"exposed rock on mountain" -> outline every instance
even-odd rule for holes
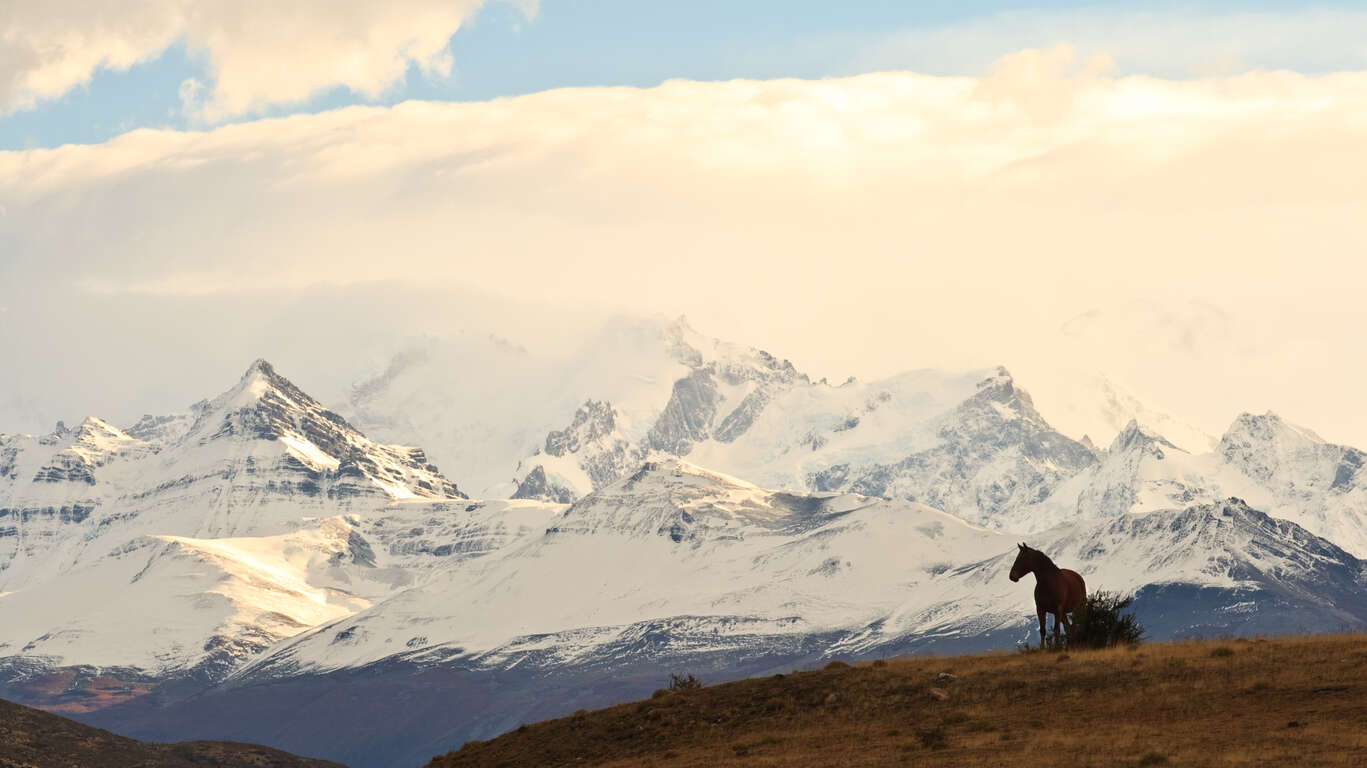
[[[818,490],[847,490],[868,495],[897,497],[920,501],[976,522],[991,523],[1019,508],[1046,499],[1059,483],[1097,461],[1093,450],[1054,431],[1035,410],[1028,394],[1018,388],[1004,368],[995,375],[981,382],[977,393],[934,423],[935,444],[911,454],[894,463],[865,466],[839,464],[812,475],[809,483]]]

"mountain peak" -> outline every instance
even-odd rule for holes
[[[1010,372],[1003,366],[999,365],[987,376],[979,382],[978,387],[981,390],[991,388],[1011,387],[1014,381]]]
[[[1108,449],[1108,453],[1116,454],[1139,448],[1153,447],[1158,449],[1157,458],[1162,458],[1162,448],[1182,451],[1161,435],[1139,424],[1138,419],[1131,418],[1124,428],[1115,438]]]
[[[216,400],[215,404],[233,409],[249,406],[261,401],[267,391],[280,388],[281,381],[288,386],[288,381],[279,375],[268,361],[258,358],[246,369],[235,386]]]
[[[1008,418],[1022,418],[1043,424],[1044,420],[1035,407],[1033,400],[1027,391],[1015,385],[1014,378],[1004,366],[998,366],[992,373],[978,383],[978,390],[973,399],[980,401],[990,401],[1002,416]]]
[[[1285,440],[1301,441],[1319,444],[1327,442],[1312,430],[1290,423],[1274,412],[1269,410],[1262,414],[1242,413],[1236,418],[1219,442],[1226,447],[1233,442],[1277,442]]]
[[[377,444],[277,372],[270,363],[261,358],[253,362],[236,385],[199,411],[188,434],[202,445],[222,440],[276,443],[310,475],[311,488],[323,480],[333,484],[331,493],[355,494],[357,483],[369,493],[371,484],[393,498],[464,498],[455,485],[441,475],[436,467],[427,463],[425,454],[415,448]]]

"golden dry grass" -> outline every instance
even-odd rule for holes
[[[1367,766],[1367,634],[1144,645],[1135,649],[903,659],[748,680],[664,696],[532,725],[432,760],[433,768],[528,766],[657,766],[665,768],[716,766],[1066,766]]]

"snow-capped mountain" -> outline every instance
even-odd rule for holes
[[[1362,469],[1365,454],[1354,448],[1326,443],[1312,432],[1289,424],[1273,413],[1239,415],[1212,452],[1192,455],[1132,422],[1109,447],[1100,461],[1063,482],[1047,499],[1014,511],[1000,522],[1011,531],[1032,532],[1091,518],[1103,518],[1201,503],[1210,504],[1231,496],[1245,499],[1254,507],[1295,523],[1361,557],[1367,555],[1367,478]]]
[[[871,384],[851,379],[839,385],[810,379],[791,364],[764,351],[703,337],[681,320],[665,323],[618,319],[559,368],[563,375],[527,374],[541,393],[532,398],[519,378],[503,392],[487,392],[488,400],[454,396],[443,404],[417,398],[428,418],[404,417],[403,423],[459,424],[431,437],[444,447],[452,434],[467,442],[472,434],[498,431],[478,423],[490,413],[518,412],[517,438],[477,442],[485,449],[480,464],[487,490],[517,498],[569,503],[624,476],[647,459],[677,457],[772,488],[797,492],[850,490],[871,495],[923,501],[965,518],[986,523],[1048,496],[1058,483],[1096,460],[1094,450],[1053,430],[1034,407],[1029,395],[1002,369],[964,373],[914,371]],[[357,387],[352,403],[377,430],[395,425],[365,409],[382,402],[407,413],[411,406],[403,392],[421,382],[443,381],[452,371],[482,381],[453,359],[398,358],[389,372]],[[491,467],[526,437],[524,425],[548,419],[557,402],[562,414],[506,471],[517,482],[511,487],[496,480]],[[442,455],[466,455],[465,448],[441,447]],[[536,367],[519,355],[518,364]]]
[[[464,497],[417,449],[373,443],[261,361],[255,362],[233,388],[177,417],[146,418],[127,432],[95,418],[48,435],[0,436],[0,613],[0,654],[40,658],[48,665],[87,664],[127,667],[158,675],[194,670],[214,677],[276,641],[367,607],[372,599],[389,594],[401,573],[378,578],[380,587],[362,588],[369,544],[355,532],[360,513],[402,503],[421,505]]]
[[[389,437],[431,435],[466,487],[466,466],[493,498],[472,501],[416,448],[377,442],[258,360],[229,390],[177,414],[145,417],[125,429],[94,418],[47,435],[0,435],[0,694],[35,702],[116,701],[86,718],[149,738],[242,738],[370,766],[409,762],[530,719],[649,692],[668,671],[705,671],[711,680],[785,670],[835,657],[1009,647],[1033,631],[1030,588],[1004,578],[1020,534],[1099,588],[1135,592],[1140,617],[1156,637],[1367,626],[1363,454],[1270,415],[1241,415],[1211,451],[1134,419],[1103,450],[1059,433],[1005,369],[966,372],[914,371],[880,381],[817,382],[769,353],[702,337],[685,324],[620,321],[559,361],[546,361],[495,338],[420,346],[353,390],[348,413]],[[373,722],[404,723],[379,736]]]
[[[1028,394],[1019,388],[1003,368],[978,384],[978,392],[930,423],[934,437],[927,445],[893,462],[861,465],[839,464],[812,476],[812,485],[821,490],[847,489],[867,494],[920,500],[969,520],[990,523],[1016,509],[1047,497],[1059,483],[1096,462],[1093,450],[1056,432],[1036,411]]]

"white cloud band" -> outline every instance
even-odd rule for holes
[[[272,2],[233,0],[148,0],[133,3],[98,0],[45,0],[41,2],[6,2],[0,17],[0,113],[58,97],[89,80],[100,69],[121,70],[158,57],[172,44],[182,40],[192,54],[205,57],[213,85],[199,116],[211,121],[260,110],[268,105],[301,101],[324,89],[340,85],[370,98],[402,79],[410,64],[443,76],[450,73],[452,63],[447,46],[451,37],[481,6],[484,0],[343,0],[288,0]],[[520,3],[528,13],[535,13],[535,4]]]
[[[0,322],[0,354],[17,371],[57,370],[38,358],[92,345],[89,334],[106,334],[109,350],[156,333],[167,317],[207,350],[230,323],[194,311],[206,295],[296,296],[311,285],[391,280],[438,288],[460,282],[549,307],[564,303],[688,314],[701,326],[793,356],[820,375],[885,373],[902,367],[1056,360],[1058,324],[1085,311],[1167,298],[1208,300],[1258,332],[1199,369],[1138,355],[1143,338],[1108,343],[1115,362],[1173,390],[1159,401],[1219,431],[1225,408],[1277,408],[1333,437],[1332,425],[1367,436],[1367,415],[1352,406],[1367,366],[1349,354],[1367,320],[1358,295],[1367,280],[1367,161],[1367,72],[1312,76],[1273,71],[1187,81],[1110,76],[1104,58],[1078,62],[1056,50],[1017,53],[983,79],[887,73],[818,81],[671,82],[653,89],[572,89],[483,103],[362,107],[234,125],[205,132],[136,131],[104,144],[0,154],[0,301],[18,321]],[[147,325],[119,335],[117,315],[85,315],[118,299],[148,314]],[[327,328],[335,317],[295,318],[290,329]],[[1284,373],[1315,377],[1313,388]]]

